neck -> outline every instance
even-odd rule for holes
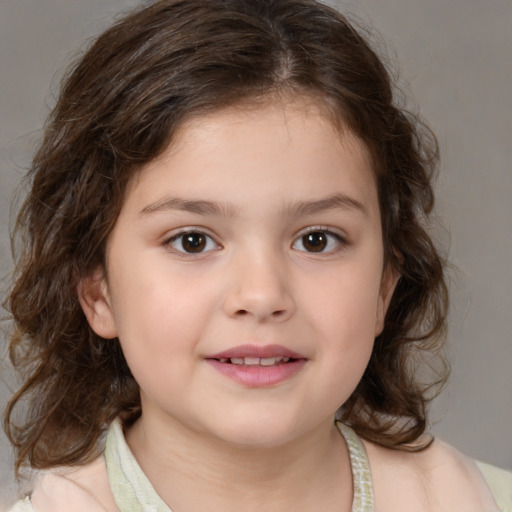
[[[161,498],[176,512],[184,510],[188,512],[221,511],[253,512],[263,510],[270,512],[287,510],[302,511],[350,511],[352,500],[352,480],[348,450],[333,421],[329,420],[315,430],[281,446],[265,447],[261,448],[238,446],[196,433],[179,423],[173,424],[171,428],[163,428],[157,422],[147,420],[143,415],[126,434],[127,442],[144,472]]]

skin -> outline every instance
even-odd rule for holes
[[[79,285],[80,301],[92,328],[104,338],[118,337],[129,366],[141,389],[142,416],[125,435],[133,453],[160,496],[176,511],[223,510],[351,510],[352,486],[347,448],[333,425],[334,414],[353,392],[367,365],[375,338],[383,328],[385,313],[399,276],[384,267],[380,212],[375,181],[364,145],[349,130],[337,131],[316,106],[302,99],[271,103],[266,107],[226,110],[187,122],[164,154],[141,170],[129,186],[122,211],[107,244],[106,269],[99,268]],[[246,385],[220,372],[207,360],[211,355],[247,344],[260,347],[276,344],[300,355],[304,363],[291,376],[271,384]],[[191,247],[183,244],[183,230],[205,244],[199,252],[186,252]],[[312,235],[319,251],[311,250],[307,235]]]

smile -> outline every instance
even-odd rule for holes
[[[285,357],[279,356],[277,357],[269,357],[265,358],[251,357],[236,358],[238,357],[228,358],[224,358],[218,359],[222,363],[228,363],[236,365],[261,366],[275,366],[275,365],[288,363],[290,361],[290,357]]]
[[[206,357],[207,362],[222,375],[237,383],[250,388],[262,388],[275,386],[293,377],[299,373],[307,362],[307,358],[300,354],[278,345],[259,346],[255,345],[240,346]]]

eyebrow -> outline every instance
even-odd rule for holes
[[[175,197],[167,197],[150,204],[142,209],[139,216],[143,217],[150,214],[170,211],[175,210],[193,213],[200,215],[221,215],[229,217],[236,216],[238,212],[237,208],[228,204],[205,200],[192,200]]]
[[[165,197],[143,208],[139,214],[140,218],[156,213],[162,213],[175,210],[188,212],[200,215],[216,215],[230,217],[238,216],[239,210],[237,206],[224,203],[206,200],[197,200],[185,199],[177,197]],[[335,194],[318,200],[306,201],[301,201],[285,206],[281,212],[284,216],[291,217],[312,215],[332,210],[355,210],[367,215],[368,213],[367,209],[363,203],[345,194]]]
[[[368,215],[368,211],[365,205],[356,199],[345,194],[339,193],[321,199],[310,201],[301,201],[286,207],[283,212],[284,215],[291,216],[307,216],[328,211],[345,210],[353,210],[358,211],[365,215]]]

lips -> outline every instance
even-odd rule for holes
[[[235,357],[229,358],[222,358],[218,360],[222,363],[228,363],[237,365],[260,366],[274,366],[277,364],[285,364],[290,361],[290,357],[276,356],[278,357],[268,357],[264,358],[254,357],[247,357],[239,358]]]
[[[254,345],[243,345],[215,354],[205,357],[208,363],[223,375],[238,383],[250,388],[275,386],[297,374],[303,367],[308,359],[304,356],[279,345],[258,346]]]
[[[241,345],[213,355],[207,356],[207,359],[240,359],[245,358],[252,359],[282,358],[297,359],[306,359],[305,356],[290,350],[280,345],[266,345],[262,346],[256,345]]]

